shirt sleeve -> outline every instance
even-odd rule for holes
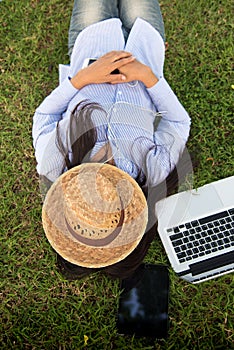
[[[66,110],[69,103],[78,90],[74,88],[68,79],[67,79],[52,92],[41,104],[36,110],[33,119],[33,129],[32,127],[33,144],[35,151],[35,155],[37,163],[37,172],[41,175],[46,176],[49,180],[54,181],[61,174],[64,164],[64,160],[58,149],[56,141],[56,128],[59,121],[60,123],[60,129],[64,135],[61,136],[66,140],[66,134],[68,127],[69,120],[61,117]]]
[[[157,110],[161,115],[161,119],[154,134],[152,139],[147,138],[140,142],[135,142],[133,149],[133,154],[135,159],[138,164],[142,164],[142,168],[146,175],[148,183],[148,185],[155,186],[164,180],[175,167],[184,149],[189,136],[191,120],[188,114],[174,93],[165,79],[161,78],[158,83],[152,87],[147,89],[150,96]],[[143,161],[140,161],[139,157],[141,157]]]

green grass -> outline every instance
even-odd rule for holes
[[[46,95],[55,87],[58,81],[58,63],[67,63],[67,33],[72,5],[72,1],[53,0],[49,1],[31,0],[18,1],[2,0],[0,4],[1,33],[0,38],[0,99],[1,161],[0,165],[1,197],[1,316],[1,349],[57,349],[61,350],[76,349],[196,349],[203,350],[218,349],[225,350],[233,349],[233,275],[228,275],[197,285],[191,285],[178,278],[170,268],[171,289],[170,296],[170,327],[168,340],[156,341],[118,335],[115,326],[119,289],[118,283],[100,275],[94,275],[80,281],[66,282],[55,270],[55,256],[44,235],[41,223],[41,204],[31,136],[32,118],[35,109]],[[234,82],[231,73],[233,52],[232,35],[232,2],[228,0],[161,0],[169,46],[165,66],[166,77],[192,117],[192,129],[188,148],[198,152],[200,163],[195,172],[195,184],[199,185],[228,176],[233,175],[233,115],[231,110]],[[159,239],[155,239],[146,258],[148,262],[169,264]]]

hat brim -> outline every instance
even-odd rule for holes
[[[98,247],[86,245],[75,239],[71,234],[68,229],[65,215],[64,200],[58,200],[60,194],[61,197],[61,178],[67,175],[64,173],[51,187],[46,197],[42,210],[42,217],[43,227],[47,238],[54,250],[66,260],[77,265],[89,268],[100,268],[114,264],[126,258],[138,245],[144,234],[148,219],[148,211],[146,201],[143,193],[137,183],[127,174],[117,168],[115,169],[125,174],[123,175],[129,179],[136,188],[141,197],[141,200],[145,202],[144,210],[137,214],[133,228],[124,222],[121,229],[121,235],[127,239],[122,240],[121,245],[110,245]],[[129,228],[131,230],[130,239],[129,236]],[[50,209],[53,207],[52,216]],[[135,235],[131,235],[133,231]]]

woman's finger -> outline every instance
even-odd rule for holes
[[[121,58],[125,58],[133,55],[129,52],[125,51],[113,51],[109,52],[100,58],[104,58],[110,60],[110,62],[114,62],[120,60]]]
[[[109,77],[108,82],[112,84],[124,83],[126,80],[126,79],[125,75],[121,74],[118,74],[112,75],[110,73]]]
[[[118,61],[122,59],[132,57],[132,54],[130,52],[122,51],[116,51],[113,55],[113,62]]]
[[[118,69],[125,65],[129,64],[129,63],[134,61],[135,59],[135,57],[131,55],[132,56],[126,57],[128,58],[123,58],[113,62],[112,65],[112,71],[116,69]]]

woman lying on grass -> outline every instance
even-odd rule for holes
[[[170,190],[175,189],[177,182],[176,173],[189,135],[190,125],[190,118],[165,79],[163,73],[165,49],[164,40],[164,27],[159,5],[157,0],[136,0],[120,1],[115,0],[97,1],[75,0],[71,20],[69,34],[69,46],[70,64],[67,74],[60,84],[42,103],[35,112],[33,123],[33,137],[38,173],[47,190],[52,183],[60,183],[53,187],[56,194],[59,187],[63,196],[73,203],[78,202],[75,212],[70,212],[70,206],[66,203],[62,208],[56,207],[56,211],[69,211],[64,219],[66,223],[66,236],[71,235],[73,254],[64,253],[62,246],[58,247],[53,235],[47,232],[56,231],[59,224],[46,214],[44,216],[44,226],[47,236],[58,254],[58,263],[62,272],[69,278],[74,279],[101,268],[105,272],[111,276],[123,278],[131,274],[142,261],[156,232],[153,205],[164,182],[170,178]],[[83,163],[104,163],[117,168],[141,188],[147,197],[147,206],[148,226],[138,227],[141,235],[130,239],[135,242],[131,248],[127,248],[124,256],[119,252],[119,257],[108,262],[88,263],[78,257],[83,247],[92,246],[91,252],[96,249],[95,257],[99,248],[95,248],[88,237],[98,230],[99,238],[92,238],[105,252],[119,245],[105,239],[111,235],[112,239],[111,227],[116,235],[120,227],[125,227],[126,212],[132,195],[131,186],[126,187],[126,199],[122,189],[116,191],[113,186],[118,186],[115,182],[109,186],[106,194],[108,199],[111,192],[115,193],[113,200],[119,203],[113,210],[117,217],[116,227],[108,225],[110,217],[102,222],[102,217],[95,219],[89,200],[96,192],[97,186],[90,191],[82,208],[80,195],[74,200],[66,185],[66,192],[61,183],[69,183],[70,179],[60,180],[61,175],[80,165],[76,174],[78,183]],[[44,204],[44,213],[48,210],[48,206],[53,206],[53,198],[59,199],[57,194]],[[105,192],[105,184],[99,179],[98,191]],[[69,228],[73,225],[80,230],[78,236]],[[73,223],[68,227],[68,218],[73,217]],[[129,241],[125,244],[121,241],[120,247],[128,246]],[[64,231],[62,222],[58,232]],[[138,207],[138,198],[133,206]],[[104,206],[107,213],[113,212]],[[96,213],[100,212],[101,208],[96,208]],[[81,235],[88,236],[81,240]],[[75,249],[78,240],[79,248]],[[89,176],[95,176],[88,171]],[[81,212],[83,216],[77,219]],[[103,167],[108,174],[107,168]]]

